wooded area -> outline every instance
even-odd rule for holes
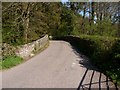
[[[53,39],[56,38],[60,37],[73,35],[74,36],[79,36],[81,37],[77,38],[72,39],[77,46],[83,53],[89,56],[92,62],[102,70],[116,82],[119,81],[119,85],[120,83],[120,64],[119,66],[120,60],[120,2],[68,2],[64,3],[60,2],[7,2],[3,2],[2,5],[2,35],[3,43],[6,43],[13,46],[17,46],[32,42],[42,37],[47,34],[53,37]]]
[[[120,17],[119,19],[120,14],[119,3],[117,2],[69,2],[65,3],[57,2],[56,3],[52,2],[24,2],[26,3],[21,2],[17,3],[13,2],[12,3],[6,2],[7,3],[2,3],[2,13],[3,33],[3,42],[5,42],[14,45],[19,45],[33,41],[47,34],[54,36],[73,35],[87,34],[88,35],[96,35],[107,36],[120,37],[120,31],[118,25],[119,27]]]

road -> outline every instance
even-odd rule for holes
[[[98,72],[98,70],[93,67],[90,63],[88,59],[83,55],[78,53],[68,42],[62,41],[50,41],[50,44],[48,48],[42,52],[24,63],[10,69],[2,72],[2,87],[5,88],[115,88],[114,84],[102,73]]]

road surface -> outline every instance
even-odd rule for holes
[[[84,57],[84,55],[78,53],[68,42],[62,41],[50,41],[50,46],[45,50],[39,54],[32,58],[26,62],[10,69],[2,72],[2,87],[5,88],[115,88],[114,84],[103,74],[99,72],[91,65],[86,57]]]

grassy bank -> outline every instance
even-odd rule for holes
[[[2,60],[0,62],[1,69],[8,69],[17,65],[23,62],[23,59],[20,57],[13,55],[9,56],[8,56]]]
[[[18,65],[19,64],[23,63],[24,62],[33,57],[33,56],[28,58],[27,59],[27,60],[15,55],[15,53],[13,54],[6,54],[9,56],[5,56],[2,61],[1,59],[0,62],[0,70],[3,70],[11,68]],[[38,50],[36,51],[34,51],[34,56],[42,52],[44,50],[49,46],[49,43],[50,42],[46,43],[46,45]]]
[[[89,57],[92,63],[100,69],[100,71],[104,73],[110,77],[111,77],[114,82],[118,82],[119,86],[120,84],[120,63],[119,65],[120,61],[120,38],[107,37],[99,36],[92,36],[86,35],[82,35],[77,37],[71,36],[66,36],[58,39],[62,39],[68,41],[73,45],[77,47],[80,51]]]

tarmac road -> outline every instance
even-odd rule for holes
[[[102,73],[98,72],[98,70],[93,67],[90,63],[88,59],[83,55],[78,53],[68,42],[62,41],[50,41],[50,46],[45,50],[39,54],[32,58],[26,62],[10,69],[2,72],[2,87],[5,88],[82,88],[80,89],[85,88],[115,88],[114,84]]]

